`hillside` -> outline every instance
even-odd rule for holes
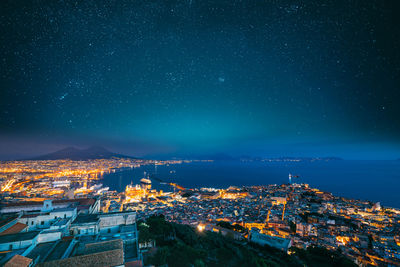
[[[144,261],[145,265],[166,266],[166,264],[171,267],[204,266],[285,266],[357,266],[336,251],[332,252],[323,248],[313,247],[304,250],[296,248],[291,249],[293,255],[289,255],[279,250],[267,246],[263,247],[243,241],[237,241],[232,238],[223,236],[217,233],[205,231],[199,232],[187,225],[166,222],[163,216],[152,216],[144,222],[138,222],[139,238],[139,242],[146,242],[150,240],[156,240],[157,248],[153,249],[151,253],[144,254]]]

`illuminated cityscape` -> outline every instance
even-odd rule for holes
[[[400,9],[399,0],[159,0],[143,1],[121,0],[0,0],[0,266],[11,267],[280,267],[400,267]]]
[[[340,249],[342,254],[360,266],[400,265],[400,238],[398,231],[400,224],[400,209],[381,207],[379,202],[375,203],[338,197],[311,187],[307,184],[297,184],[290,173],[286,184],[221,188],[185,188],[175,183],[169,183],[172,191],[166,192],[152,188],[153,183],[163,183],[145,173],[139,184],[129,184],[123,192],[112,191],[102,185],[102,174],[112,172],[118,172],[127,168],[138,168],[143,165],[166,165],[183,164],[181,160],[160,161],[131,159],[101,159],[84,161],[59,160],[35,161],[11,161],[1,163],[1,206],[0,245],[2,265],[19,255],[40,266],[52,266],[56,264],[69,264],[90,253],[78,250],[82,246],[102,246],[103,242],[111,242],[112,247],[122,240],[118,248],[126,253],[115,260],[123,262],[142,262],[148,250],[148,244],[155,245],[149,241],[139,242],[136,222],[162,214],[167,222],[188,225],[200,232],[209,231],[219,233],[239,241],[271,246],[290,255],[296,255],[294,248],[304,249],[315,246],[323,247],[332,251]],[[14,242],[28,235],[25,244]],[[64,257],[57,258],[54,253]],[[111,251],[104,250],[105,255]],[[47,252],[51,247],[52,253]],[[189,164],[193,161],[184,161]]]

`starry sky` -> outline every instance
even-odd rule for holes
[[[49,152],[70,145],[81,146],[102,145],[113,151],[138,156],[224,153],[233,155],[282,156],[338,156],[351,159],[392,159],[400,157],[400,38],[398,9],[394,1],[372,0],[328,1],[204,0],[104,1],[100,0],[76,1],[25,1],[1,0],[0,8],[0,159],[17,158]]]

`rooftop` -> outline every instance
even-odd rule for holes
[[[79,256],[63,259],[52,261],[41,263],[37,265],[40,267],[49,267],[68,266],[72,267],[79,266],[96,266],[100,267],[104,266],[120,266],[124,264],[124,256],[122,248],[114,250],[97,253]]]
[[[75,207],[69,207],[65,208],[57,208],[51,211],[54,212],[61,212],[68,211],[72,211],[76,209]]]
[[[39,244],[26,256],[34,260],[39,256],[39,261],[42,261],[46,259],[44,258],[53,247],[54,247],[56,243],[55,241],[53,242],[48,242]]]
[[[47,256],[46,261],[51,261],[61,259],[68,247],[72,241],[73,240],[64,240],[60,242],[54,247],[54,248],[51,253]]]
[[[13,234],[1,235],[0,238],[0,244],[12,242],[24,241],[25,240],[30,240],[36,237],[39,233],[39,231],[32,231],[30,232],[19,233]]]
[[[127,262],[125,263],[125,267],[141,267],[143,266],[143,262],[140,260],[134,260],[136,261]]]
[[[27,225],[22,223],[18,223],[17,221],[17,223],[10,227],[4,231],[0,233],[0,236],[10,234],[14,234],[19,233],[27,227]]]
[[[62,199],[52,200],[52,204],[53,206],[57,206],[57,204],[78,203],[80,204],[78,205],[90,205],[94,204],[96,200],[91,198],[81,198],[77,199]],[[29,206],[37,206],[41,208],[42,207],[44,202],[42,201],[20,201],[22,202],[17,202],[1,203],[2,208],[3,207],[10,207]]]
[[[70,219],[65,218],[64,220],[64,218],[59,220],[54,224],[52,225],[55,226],[62,226],[67,224],[69,220]]]
[[[17,218],[17,216],[12,216],[14,217],[10,217],[0,221],[0,227],[2,227],[9,223]]]
[[[132,215],[137,213],[134,211],[114,211],[116,212],[101,213],[100,215],[103,217],[107,216],[122,215]]]
[[[34,214],[26,214],[21,217],[22,218],[34,218],[41,215],[40,213],[36,213]]]
[[[23,256],[16,254],[18,255],[14,255],[4,266],[5,267],[20,267],[29,266],[32,261],[32,259]]]
[[[82,253],[83,255],[101,252],[108,251],[108,250],[123,249],[123,243],[121,239],[117,239],[119,240],[115,240],[100,242],[86,244],[83,252]]]
[[[124,264],[124,258],[123,245],[122,240],[115,240],[111,241],[101,242],[86,244],[82,255],[72,257],[64,259],[57,260],[41,263],[38,266],[48,267],[53,266],[72,266],[70,267],[79,266],[116,266]]]
[[[86,224],[89,223],[95,223],[99,221],[98,215],[96,214],[81,214],[76,217],[77,218],[73,221],[72,225]]]

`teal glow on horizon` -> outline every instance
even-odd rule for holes
[[[349,3],[332,3],[324,7],[317,1],[305,1],[293,10],[290,1],[257,4],[223,1],[181,1],[125,2],[88,1],[76,3],[55,3],[44,6],[38,3],[25,3],[22,7],[14,2],[3,3],[1,22],[5,26],[1,35],[0,66],[0,144],[3,148],[0,158],[22,157],[26,148],[29,155],[38,150],[43,152],[67,145],[85,146],[95,144],[130,154],[149,155],[191,153],[223,153],[269,155],[291,155],[295,154],[336,156],[354,158],[399,158],[400,114],[399,96],[400,73],[398,68],[400,61],[400,37],[391,31],[398,23],[393,9],[377,2],[372,6],[361,1],[356,9]]]

